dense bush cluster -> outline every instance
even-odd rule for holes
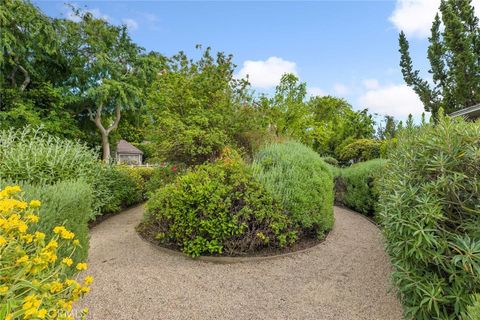
[[[254,160],[254,168],[256,177],[264,184],[266,188],[282,205],[288,212],[294,223],[303,230],[313,232],[321,235],[333,227],[333,180],[331,170],[315,151],[299,143],[290,141],[282,144],[273,144],[265,147],[259,151]]]
[[[480,292],[480,179],[480,127],[478,123],[466,123],[461,119],[442,119],[435,125],[426,125],[412,132],[408,131],[399,137],[397,147],[392,153],[381,182],[379,208],[379,213],[387,244],[387,250],[391,257],[395,270],[393,276],[408,318],[425,319],[457,319],[472,301],[472,294]]]
[[[371,139],[360,139],[352,142],[346,145],[340,150],[339,159],[345,162],[357,162],[366,161],[380,157],[380,151],[382,143],[383,142]]]
[[[219,254],[236,255],[248,253],[267,246],[282,247],[296,240],[296,232],[292,229],[290,221],[273,199],[253,177],[250,168],[237,157],[227,157],[212,163],[202,165],[180,177],[172,183],[158,190],[148,203],[145,223],[141,228],[145,232],[154,232],[155,239],[162,243],[180,248],[184,252],[192,256],[197,256],[207,254]]]
[[[379,194],[378,185],[378,179],[382,173],[387,160],[377,159],[372,160],[355,164],[349,167],[344,168],[338,171],[335,180],[335,199],[336,203],[345,206],[368,216],[374,216]]]
[[[38,224],[43,224],[42,220],[45,215],[38,210],[42,203],[35,199],[28,202],[18,195],[21,190],[19,186],[8,186],[0,191],[0,319],[10,320],[19,319],[73,319],[72,304],[90,290],[89,286],[94,279],[88,275],[82,284],[68,276],[87,268],[87,264],[83,262],[74,262],[72,258],[79,245],[77,235],[60,224],[49,231],[55,236],[48,238],[44,232],[38,231]],[[82,316],[89,311],[85,310]]]
[[[333,226],[333,187],[332,176],[327,166],[314,151],[298,143],[289,143],[265,147],[260,151],[252,168],[242,160],[236,152],[226,148],[218,161],[198,166],[157,191],[148,202],[145,220],[139,229],[147,237],[168,246],[173,246],[192,256],[211,254],[242,255],[254,252],[264,248],[282,248],[295,242],[301,237],[321,237]]]

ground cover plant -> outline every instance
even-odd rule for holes
[[[49,240],[43,232],[34,231],[37,223],[41,223],[41,214],[38,209],[41,205],[41,201],[33,200],[26,202],[19,194],[22,190],[17,186],[8,186],[0,191],[0,318],[5,320],[24,319],[73,319],[72,304],[90,290],[89,286],[94,279],[88,275],[82,284],[68,276],[87,268],[87,264],[83,262],[73,263],[72,257],[78,245],[78,240],[75,234],[60,224],[51,230],[56,235]],[[88,310],[79,313],[82,318]],[[59,253],[62,248],[64,253]]]
[[[378,180],[383,171],[385,165],[387,161],[383,159],[376,159],[363,162],[361,162],[345,168],[338,170],[335,179],[335,201],[339,204],[345,206],[368,216],[372,216],[374,215],[379,195],[378,184]]]
[[[253,252],[265,247],[283,247],[295,241],[297,234],[289,218],[271,196],[253,176],[252,171],[235,152],[226,151],[220,160],[201,165],[179,177],[173,182],[159,189],[148,202],[144,222],[138,229],[148,237],[166,245],[173,246],[194,257],[199,255],[212,254],[240,255]]]
[[[480,198],[479,186],[480,166],[480,125],[476,123],[468,123],[459,118],[452,119],[439,116],[437,125],[428,125],[412,130],[407,130],[401,134],[388,162],[383,177],[380,181],[379,215],[386,240],[387,249],[395,269],[393,278],[403,304],[407,318],[424,319],[449,319],[458,318],[472,302],[472,294],[478,293],[480,289]]]
[[[321,237],[326,232],[332,228],[334,220],[333,215],[333,179],[332,172],[328,165],[322,160],[318,154],[311,149],[297,142],[290,141],[280,144],[273,144],[266,146],[259,151],[255,157],[253,166],[256,177],[274,197],[287,211],[293,222],[304,232],[316,234]]]

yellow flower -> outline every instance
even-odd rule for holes
[[[50,284],[50,291],[51,293],[55,293],[60,292],[63,288],[63,284],[59,282],[55,281]]]
[[[79,263],[76,265],[76,269],[80,271],[85,270],[87,270],[88,266],[87,263]]]
[[[17,259],[16,263],[17,265],[20,264],[27,263],[29,260],[29,256],[27,255],[22,256],[21,258]]]
[[[47,313],[47,310],[45,309],[40,309],[37,313],[37,317],[41,319],[44,319]]]
[[[37,215],[31,214],[29,214],[25,216],[25,219],[30,222],[35,223],[37,223],[39,221],[39,217]]]
[[[80,241],[77,239],[76,238],[73,242],[73,245],[76,246],[80,245]]]
[[[4,294],[5,293],[9,290],[8,286],[7,286],[3,285],[5,286],[0,286],[0,294]]]
[[[1,246],[7,243],[6,239],[2,236],[0,236],[0,246]]]
[[[34,200],[30,201],[29,205],[34,208],[39,207],[41,206],[41,202],[38,200]]]
[[[45,233],[37,231],[36,231],[34,235],[36,240],[39,241],[44,239],[45,237]]]
[[[94,279],[92,276],[87,276],[84,281],[85,281],[86,286],[87,285],[91,285],[89,284],[93,283]]]
[[[73,263],[73,260],[70,258],[64,258],[62,261],[64,264],[70,267]]]
[[[13,320],[13,319],[11,314],[8,314],[5,319],[6,320]]]
[[[66,229],[62,226],[57,226],[55,227],[54,227],[53,231],[55,234],[59,234],[60,233],[64,230]]]
[[[32,242],[33,240],[33,235],[29,234],[28,234],[21,236],[21,239],[26,240],[24,241],[28,244]]]

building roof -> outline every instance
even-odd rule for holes
[[[117,145],[116,153],[117,152],[119,154],[139,154],[143,155],[143,153],[142,151],[131,144],[124,140],[120,140]]]
[[[459,110],[454,112],[449,115],[453,117],[459,116],[468,117],[466,118],[473,119],[480,118],[480,104],[476,104],[476,105]]]

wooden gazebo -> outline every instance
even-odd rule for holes
[[[116,159],[117,163],[120,163],[134,165],[141,165],[142,163],[143,152],[131,144],[124,140],[120,140],[117,145],[116,152]]]

